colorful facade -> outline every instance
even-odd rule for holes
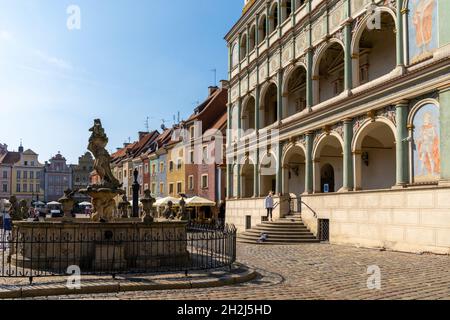
[[[44,201],[47,202],[57,201],[64,195],[64,191],[72,188],[72,168],[68,166],[65,158],[59,153],[45,163],[44,168]]]

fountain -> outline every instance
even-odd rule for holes
[[[154,200],[147,189],[141,201],[144,211],[142,219],[127,216],[128,202],[120,183],[113,175],[110,166],[111,157],[105,148],[108,142],[108,138],[98,118],[91,129],[88,148],[95,157],[94,168],[102,180],[98,183],[78,191],[91,196],[94,212],[90,220],[74,219],[71,214],[74,205],[73,190],[66,190],[64,195],[59,201],[63,204],[64,219],[47,219],[43,221],[18,221],[14,223],[12,246],[9,258],[12,264],[23,268],[56,270],[57,273],[64,272],[69,265],[77,265],[88,271],[119,272],[135,268],[146,270],[152,268],[178,266],[183,265],[188,260],[187,241],[187,221],[173,221],[173,211],[169,210],[171,220],[154,222],[153,207]],[[122,200],[119,204],[119,209],[122,216],[114,219],[113,214],[116,209],[115,198],[119,198],[123,195]]]

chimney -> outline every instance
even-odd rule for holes
[[[220,88],[223,89],[228,89],[229,87],[229,82],[226,80],[220,80]]]
[[[216,86],[210,86],[209,88],[208,86],[209,96],[210,96],[214,94],[219,88]]]
[[[138,131],[139,140],[142,140],[145,135],[149,133],[147,132],[140,131],[139,133]]]

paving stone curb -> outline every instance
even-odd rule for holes
[[[26,286],[17,286],[9,290],[4,290],[0,291],[0,299],[15,299],[54,296],[76,295],[97,294],[114,293],[138,291],[173,290],[202,288],[219,287],[247,282],[255,279],[258,275],[256,271],[252,269],[248,269],[238,274],[227,274],[216,279],[211,278],[196,280],[187,280],[181,279],[176,281],[164,279],[160,279],[150,283],[143,283],[127,281],[120,282],[118,281],[94,281],[83,283],[81,289],[70,289],[61,284],[50,284]]]

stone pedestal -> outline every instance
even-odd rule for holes
[[[80,190],[80,193],[88,195],[92,198],[92,203],[94,207],[94,212],[92,216],[92,220],[96,222],[103,221],[108,222],[113,220],[113,213],[116,207],[116,204],[114,198],[125,193],[122,189],[100,188],[88,188],[86,189]]]

